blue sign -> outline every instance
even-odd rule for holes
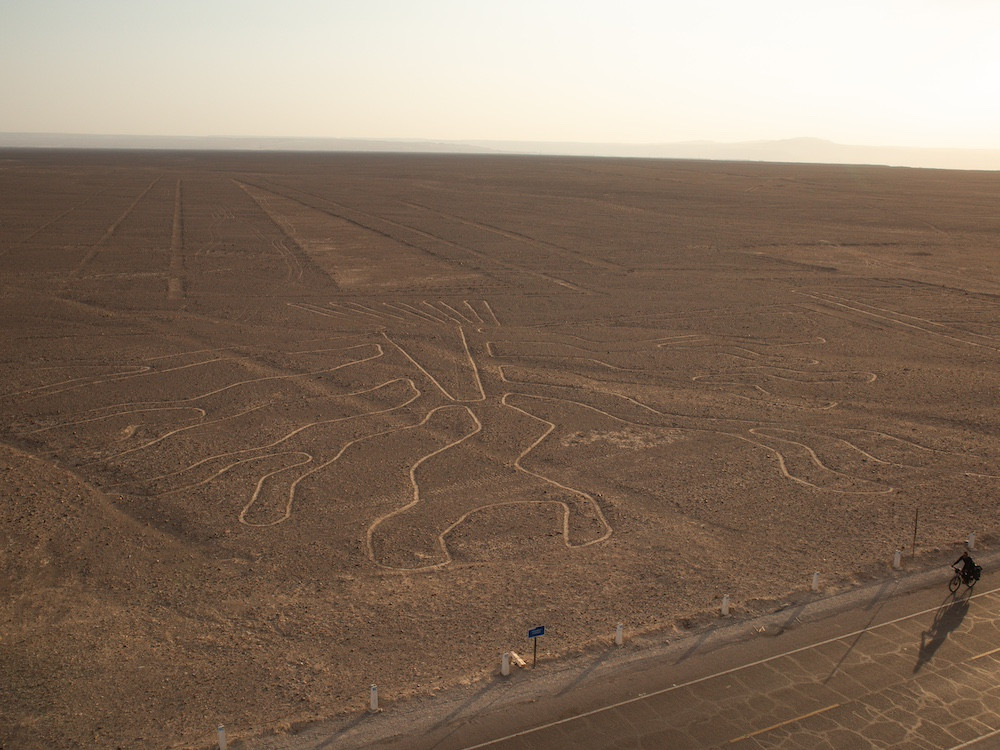
[[[531,638],[536,638],[545,634],[545,626],[540,626],[529,630],[528,637]]]

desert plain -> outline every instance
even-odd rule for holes
[[[527,629],[546,625],[542,665],[605,644],[617,623],[651,639],[679,637],[714,616],[725,593],[736,615],[776,609],[820,571],[826,592],[887,575],[896,549],[910,566],[939,564],[973,533],[988,548],[997,532],[1000,437],[1000,173],[875,167],[496,156],[70,151],[0,151],[0,747],[210,747],[221,722],[233,742],[366,710],[372,682],[386,705],[492,677],[505,649],[528,650]]]

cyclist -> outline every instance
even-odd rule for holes
[[[960,573],[965,581],[969,581],[974,579],[978,580],[979,574],[982,568],[978,567],[966,549],[962,554],[952,565],[953,568],[961,562],[962,566]]]

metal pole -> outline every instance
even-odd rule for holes
[[[623,625],[620,623],[618,623],[616,628],[615,637],[615,646],[623,646]]]
[[[226,734],[224,725],[218,725],[217,729],[219,750],[227,750]]]
[[[918,524],[919,514],[919,507],[915,511],[914,529],[912,546],[911,551],[911,557],[915,557],[915,546],[917,535]]]
[[[536,665],[537,661],[537,648],[538,638],[537,636],[533,639],[534,643],[533,660],[532,668],[534,669]]]
[[[372,684],[370,688],[370,712],[378,712],[378,692],[377,685]]]

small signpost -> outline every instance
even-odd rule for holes
[[[532,668],[534,669],[537,662],[537,647],[538,641],[537,639],[545,634],[545,626],[539,626],[529,630],[528,635],[529,639],[533,640],[534,643]]]

